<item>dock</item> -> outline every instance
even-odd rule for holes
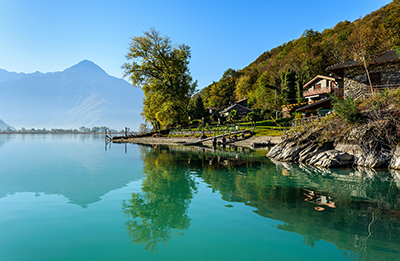
[[[202,139],[199,140],[195,142],[184,143],[180,145],[186,146],[197,145],[201,144],[206,141],[210,141],[212,140],[216,144],[218,139],[222,139],[222,143],[225,144],[226,142],[226,138],[224,137],[229,136],[242,135],[243,138],[245,134],[251,134],[251,131],[249,130],[242,130],[240,131],[236,131],[224,134],[222,134],[215,136]]]

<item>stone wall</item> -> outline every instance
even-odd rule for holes
[[[363,66],[359,66],[355,67],[344,68],[344,92],[346,96],[349,95],[353,96],[355,93],[366,92],[368,83],[366,72]],[[381,85],[400,85],[400,60],[395,62],[391,62],[375,64],[369,65],[369,73],[381,73]]]

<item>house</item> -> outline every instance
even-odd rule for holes
[[[318,75],[303,86],[303,90],[306,89],[303,93],[303,96],[307,101],[306,105],[299,108],[294,111],[298,112],[307,113],[307,112],[314,113],[314,111],[318,109],[324,112],[329,111],[332,107],[330,94],[334,95],[340,99],[344,98],[343,97],[343,82],[340,78],[331,76],[326,76]]]
[[[212,115],[215,114],[216,114],[216,113],[218,109],[217,107],[207,107],[207,109],[208,113]]]
[[[242,99],[238,101],[234,102],[237,104],[239,104],[245,107],[247,107],[247,104],[248,98],[243,98],[245,99]]]
[[[228,116],[230,111],[235,110],[237,111],[239,117],[243,117],[247,115],[247,113],[251,112],[252,110],[247,107],[242,105],[238,103],[232,104],[234,105],[229,106],[220,112],[220,115],[224,117],[226,117]]]
[[[343,82],[338,79],[334,77],[318,75],[303,86],[303,90],[308,89],[305,91],[303,91],[303,96],[307,101],[308,103],[317,101],[329,98],[329,94],[333,94],[339,98],[343,98]]]
[[[341,63],[335,64],[325,69],[327,71],[342,79],[343,82],[344,96],[350,96],[354,99],[358,99],[384,88],[396,88],[400,86],[400,57],[395,50],[390,50],[374,55],[368,64],[368,70],[372,86],[370,86],[364,65],[358,61],[348,61]]]

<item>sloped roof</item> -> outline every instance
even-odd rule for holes
[[[248,98],[243,98],[245,99],[242,99],[238,101],[234,102],[237,103],[238,103],[248,100]]]
[[[295,110],[297,112],[311,110],[315,110],[321,107],[325,106],[329,106],[331,105],[332,97],[328,97],[328,98],[315,102],[299,108]]]
[[[378,54],[374,55],[369,63],[371,64],[378,63],[388,62],[392,61],[399,60],[399,55],[397,55],[396,50],[390,50],[388,51],[382,52]],[[363,65],[358,61],[350,60],[344,62],[335,64],[330,66],[326,68],[326,71],[329,71],[350,67]]]
[[[241,105],[237,103],[234,104],[226,108],[219,113],[224,113],[228,112],[232,110],[241,111],[250,111],[248,112],[253,111],[247,107]]]
[[[332,77],[325,76],[321,75],[318,75],[316,76],[311,80],[304,85],[303,88],[308,88],[308,87],[319,79],[327,79],[331,81],[336,81],[336,78]]]

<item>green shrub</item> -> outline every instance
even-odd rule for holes
[[[361,118],[361,113],[359,109],[358,110],[357,102],[353,100],[350,96],[346,96],[343,100],[339,100],[336,96],[332,96],[333,98],[334,104],[333,106],[335,111],[337,115],[346,121],[350,123],[354,123],[358,122]]]

